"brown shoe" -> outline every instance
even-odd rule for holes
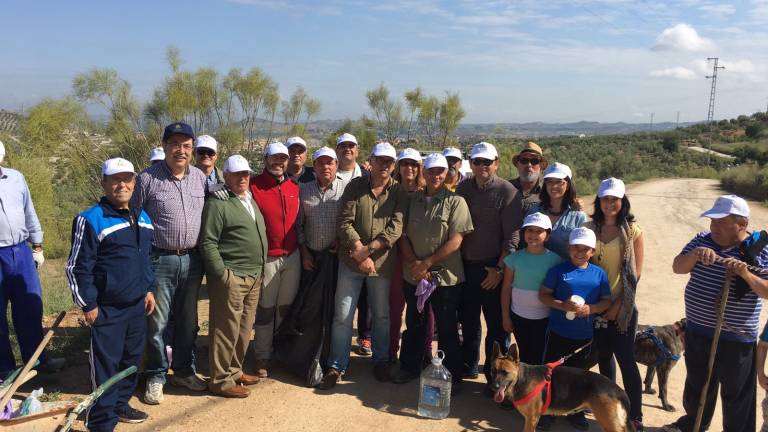
[[[259,376],[242,373],[240,378],[235,381],[239,384],[246,385],[253,385],[257,384],[260,380]]]
[[[239,386],[234,386],[217,392],[218,395],[229,398],[247,398],[251,392],[247,387]]]
[[[324,377],[322,381],[317,387],[321,390],[328,390],[334,387],[340,379],[341,375],[340,371],[334,368],[329,368]]]
[[[268,376],[269,359],[260,359],[256,361],[256,374],[254,374],[260,378],[267,378]]]

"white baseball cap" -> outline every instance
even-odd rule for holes
[[[133,164],[127,160],[122,158],[113,158],[105,161],[102,166],[102,176],[108,176],[120,173],[129,173],[136,174],[134,168]]]
[[[398,162],[404,159],[409,159],[413,160],[417,162],[421,162],[422,160],[421,156],[419,152],[412,148],[406,148],[400,152],[397,157]]]
[[[572,179],[572,173],[571,169],[567,165],[557,162],[556,162],[548,166],[544,172],[543,179],[549,178],[564,179],[567,177]]]
[[[569,245],[582,245],[587,246],[594,249],[596,246],[596,236],[594,232],[590,229],[583,227],[579,227],[574,229],[570,232],[569,239]]]
[[[726,217],[730,215],[736,215],[749,218],[750,210],[746,201],[742,198],[735,195],[724,195],[717,198],[712,208],[704,212],[701,216],[713,219],[718,219]]]
[[[286,142],[286,147],[290,147],[293,145],[298,145],[302,146],[305,150],[307,149],[307,145],[305,141],[301,137],[297,136],[293,137],[290,137]]]
[[[483,159],[494,160],[498,159],[498,154],[495,146],[489,143],[485,142],[480,142],[473,146],[470,152],[470,159],[483,158]]]
[[[0,161],[1,163],[4,159],[5,153],[5,148],[4,144],[0,141]]]
[[[439,153],[431,153],[425,157],[424,162],[424,168],[428,170],[432,168],[443,168],[447,169],[448,165],[446,157]]]
[[[241,172],[246,171],[250,172],[251,169],[247,160],[241,155],[236,154],[227,158],[224,165],[224,172],[227,173]]]
[[[552,226],[551,221],[549,217],[539,212],[535,212],[525,217],[523,223],[522,228],[533,226],[541,228],[547,230],[551,230]]]
[[[150,162],[158,161],[163,160],[165,159],[165,155],[164,150],[162,147],[155,147],[157,148],[153,148],[150,152]]]
[[[612,177],[601,181],[598,190],[598,198],[602,198],[608,196],[619,198],[623,198],[626,192],[626,188],[624,182],[619,179]]]
[[[289,153],[287,147],[283,143],[279,142],[274,142],[267,145],[265,149],[265,156],[270,156],[278,154],[283,154],[289,157]]]
[[[211,150],[217,153],[218,151],[217,149],[218,145],[217,141],[211,136],[207,135],[199,135],[195,140],[195,149],[202,148],[206,148]]]
[[[375,145],[372,152],[372,156],[380,157],[378,156],[389,157],[395,159],[397,158],[397,154],[395,149],[389,142],[383,142]]]
[[[463,159],[463,157],[462,153],[458,148],[452,147],[448,147],[443,150],[442,155],[446,158],[450,157],[454,157],[459,159]]]
[[[356,144],[354,145],[359,145],[355,136],[349,133],[344,133],[337,138],[336,144],[337,146],[342,143],[346,142],[350,142]]]
[[[313,153],[312,158],[313,162],[319,158],[323,156],[327,156],[333,158],[331,159],[337,160],[337,156],[335,151],[325,146],[318,149]]]

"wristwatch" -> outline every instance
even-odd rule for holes
[[[493,267],[497,274],[503,274],[503,268],[499,266],[494,266],[496,267]]]
[[[375,252],[375,248],[374,248],[369,244],[367,247],[369,255],[369,256],[373,254]]]

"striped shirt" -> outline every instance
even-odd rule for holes
[[[181,179],[176,178],[169,169],[165,162],[152,165],[138,175],[134,192],[131,203],[135,207],[143,208],[152,220],[155,229],[153,243],[156,248],[173,250],[180,249],[188,249],[196,247],[200,230],[202,213],[206,187],[206,175],[196,167],[189,167],[186,175]]]
[[[300,184],[300,198],[299,217],[297,225],[298,241],[315,251],[321,251],[331,246],[336,238],[337,231],[336,220],[339,208],[339,201],[344,191],[345,184],[341,178],[337,177],[324,192],[320,190],[317,180]]]
[[[721,289],[725,279],[725,266],[721,263],[717,262],[708,267],[697,262],[690,273],[690,278],[685,290],[685,305],[688,329],[712,337],[717,318],[717,305]],[[733,283],[729,291],[729,296],[725,311],[725,324],[736,332],[731,331],[727,328],[723,328],[721,335],[724,339],[746,342],[755,342],[757,337],[759,316],[761,309],[761,299],[751,290],[740,299],[736,300]],[[718,256],[725,258],[732,257],[741,259],[739,247],[733,247],[724,250],[714,242],[709,231],[698,233],[683,249],[681,254],[686,254],[698,247],[705,247],[714,250]],[[768,268],[768,246],[761,251],[757,258],[756,262],[759,267]]]

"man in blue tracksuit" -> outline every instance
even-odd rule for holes
[[[125,159],[115,158],[106,161],[102,167],[102,186],[105,195],[98,204],[82,212],[74,219],[72,233],[72,247],[66,270],[74,301],[83,311],[87,322],[91,327],[91,342],[90,359],[94,389],[120,371],[134,365],[138,367],[143,353],[146,335],[146,316],[154,311],[155,302],[153,294],[155,279],[150,260],[153,227],[148,216],[142,209],[129,206],[136,178],[133,165]],[[135,389],[137,375],[133,374],[117,383],[102,395],[88,413],[86,423],[89,431],[113,431],[118,421],[138,424],[147,418],[146,414],[129,406],[128,402]]]

